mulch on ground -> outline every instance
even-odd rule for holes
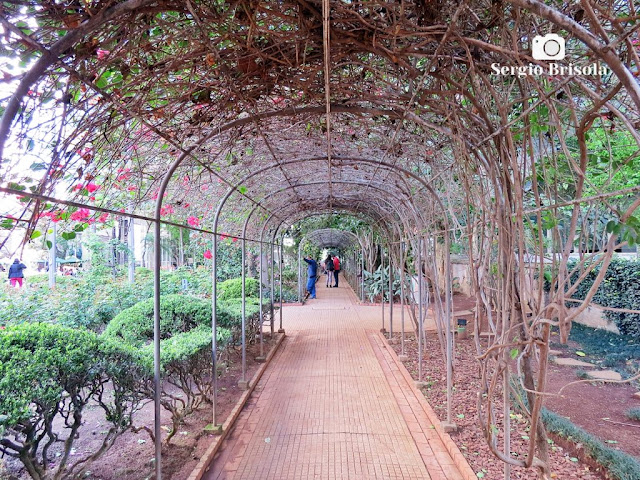
[[[503,463],[492,454],[477,423],[477,393],[481,387],[478,378],[478,363],[475,358],[475,347],[472,339],[458,341],[456,345],[456,366],[454,374],[454,383],[455,387],[452,417],[458,428],[456,432],[451,433],[451,437],[480,478],[493,479],[501,479],[503,474]],[[435,334],[428,335],[423,355],[423,380],[428,385],[423,390],[427,399],[441,420],[446,420],[446,372],[444,359],[440,353],[440,345]],[[576,452],[567,450],[554,442],[550,446],[551,468],[555,478],[562,479],[580,478],[586,480],[603,480],[607,477],[592,466],[580,462]],[[522,458],[528,447],[528,427],[521,414],[513,410],[511,417],[511,450],[514,457]],[[416,338],[408,335],[405,344],[405,352],[409,358],[404,364],[414,379],[418,378],[418,351]],[[512,467],[511,479],[536,479],[536,472],[519,467]],[[401,349],[399,333],[392,347],[399,354]],[[502,404],[496,404],[496,412],[499,423],[502,418]]]

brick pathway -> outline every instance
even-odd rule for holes
[[[381,326],[380,307],[358,306],[356,297],[346,283],[338,289],[318,288],[318,299],[309,301],[306,305],[285,307],[283,324],[287,337],[257,386],[245,409],[203,478],[207,480],[236,479],[412,479],[457,480],[467,478],[460,473],[425,412],[424,399],[419,399],[377,333]],[[399,314],[395,323],[399,331]]]

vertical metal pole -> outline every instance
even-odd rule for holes
[[[128,236],[128,247],[129,251],[128,253],[129,257],[128,268],[128,283],[134,283],[135,279],[135,240],[134,235],[135,219],[131,217],[129,221]]]
[[[365,265],[364,254],[362,247],[361,250],[361,300],[364,304],[365,298],[365,292],[364,269]]]
[[[403,241],[400,246],[401,250],[400,278],[401,286],[401,354],[406,356],[405,349],[405,303],[404,305],[405,297],[404,287],[405,279],[405,244]]]
[[[271,257],[269,263],[271,268],[270,269],[270,320],[271,334],[273,337],[274,331],[274,321],[275,323],[274,314],[274,305],[275,283],[275,271],[274,262],[275,258],[274,253],[274,238],[272,238],[271,245]]]
[[[242,281],[241,292],[242,296],[241,313],[241,326],[242,330],[241,334],[242,352],[242,372],[241,381],[246,382],[246,259],[246,242],[244,232],[241,247],[242,253],[242,266],[241,273]]]
[[[162,480],[161,455],[162,438],[161,419],[161,405],[160,398],[161,384],[160,373],[161,369],[160,360],[160,276],[161,254],[161,225],[158,219],[159,215],[159,205],[156,214],[156,220],[154,223],[154,326],[154,425],[155,447],[155,464],[156,480]]]
[[[452,424],[452,404],[453,400],[452,396],[453,388],[453,359],[452,304],[452,275],[450,253],[450,242],[448,230],[444,233],[445,263],[446,261],[445,270],[445,324],[447,367],[447,422]],[[435,254],[435,238],[434,240],[434,256]]]
[[[298,249],[298,302],[302,303],[303,290],[302,283],[302,264],[301,266],[302,258],[302,244],[304,240],[304,238],[300,241]]]
[[[394,294],[393,289],[393,267],[392,252],[391,250],[392,246],[390,242],[388,251],[389,253],[388,261],[389,271],[389,283],[388,287],[389,295],[389,325],[390,323],[389,339],[391,339],[393,334],[393,298]]]
[[[259,320],[260,328],[259,332],[260,338],[260,357],[264,357],[263,329],[264,314],[263,309],[263,287],[264,289],[263,280],[263,248],[262,233],[261,236],[259,246],[259,273],[258,277],[259,293],[259,308],[260,316]]]
[[[282,311],[283,303],[282,293],[283,275],[282,276],[283,270],[283,246],[284,234],[281,238],[279,248],[279,256],[278,260],[279,264],[279,332],[281,333],[283,330],[283,315]]]
[[[52,222],[53,224],[51,237],[51,246],[49,252],[49,260],[48,283],[49,287],[52,288],[54,287],[56,283],[57,261],[56,257],[57,243],[57,222]]]
[[[384,290],[385,281],[384,276],[384,250],[382,246],[380,247],[381,251],[381,295],[382,317],[382,327],[381,332],[386,332],[385,325],[385,313]]]
[[[212,390],[212,424],[215,430],[217,426],[217,242],[217,234],[213,233],[212,272]]]
[[[421,382],[423,377],[422,374],[423,358],[422,360],[423,347],[422,343],[423,335],[422,336],[424,319],[423,304],[423,293],[422,258],[422,235],[418,239],[417,271],[418,279],[419,315],[418,350],[418,381]]]

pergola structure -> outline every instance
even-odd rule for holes
[[[638,239],[638,185],[623,182],[624,169],[636,164],[640,145],[639,14],[633,1],[544,2],[537,0],[480,1],[422,0],[396,2],[308,0],[214,2],[161,0],[39,1],[4,1],[0,10],[3,48],[22,63],[3,73],[13,92],[4,100],[0,134],[2,192],[23,197],[22,209],[6,220],[10,229],[27,223],[27,239],[38,237],[37,224],[59,215],[61,206],[154,221],[156,305],[159,301],[160,230],[167,222],[211,236],[214,251],[213,300],[215,304],[215,247],[220,235],[230,235],[268,250],[272,262],[284,231],[306,216],[323,213],[357,216],[379,234],[401,276],[410,270],[419,276],[419,319],[423,318],[427,297],[432,300],[449,360],[449,393],[451,397],[451,272],[448,258],[452,241],[463,244],[470,255],[470,275],[477,302],[476,316],[487,318],[493,341],[488,346],[476,341],[483,387],[478,398],[482,426],[494,453],[507,464],[536,468],[547,473],[545,433],[540,419],[550,327],[557,324],[565,341],[573,318],[586,307],[598,284],[579,308],[568,313],[564,301],[595,264],[608,265],[616,245]],[[521,459],[509,454],[509,380],[514,373],[527,393],[532,429],[529,454]],[[597,260],[587,264],[585,255],[572,272],[567,265],[574,245],[598,237]],[[566,55],[543,49],[553,32],[566,40]],[[315,233],[308,238],[328,246],[337,233]],[[503,396],[506,414],[498,421],[492,401]],[[545,293],[539,278],[551,271],[551,292]],[[591,220],[593,212],[609,221],[606,228]],[[156,438],[159,443],[159,404],[156,400]],[[156,341],[156,379],[159,383],[159,345]],[[539,374],[533,373],[532,360],[540,358]],[[502,445],[498,445],[497,424],[504,430]]]

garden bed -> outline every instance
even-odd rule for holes
[[[119,437],[112,448],[92,465],[86,478],[96,480],[142,480],[152,478],[154,469],[154,445],[148,433],[143,429],[136,432],[130,431]],[[211,404],[203,404],[200,408],[187,417],[178,432],[172,439],[170,445],[163,447],[163,478],[174,480],[186,480],[216,435],[204,431],[204,427],[212,421]],[[229,351],[228,355],[224,355],[222,361],[225,365],[225,370],[218,380],[218,405],[217,420],[222,424],[236,405],[245,390],[238,388],[238,382],[241,378],[241,349],[237,347]],[[80,436],[74,443],[73,454],[81,454],[85,451],[92,451],[102,441],[104,420],[103,411],[89,405],[83,417],[83,426],[80,431]],[[25,480],[30,478],[19,461],[5,458],[5,473],[0,465],[0,478]],[[145,426],[153,430],[154,416],[153,402],[149,402],[134,416],[134,425],[139,429]],[[254,360],[260,353],[259,343],[247,346],[247,369],[246,377],[249,381],[262,364]],[[163,435],[167,434],[171,424],[170,414],[162,410]],[[265,355],[276,344],[277,336],[272,339],[269,335],[265,335]],[[57,450],[53,447],[51,455],[55,457]]]
[[[456,342],[456,366],[454,376],[453,419],[459,429],[450,435],[462,452],[479,478],[498,479],[503,477],[503,464],[493,456],[477,423],[477,394],[479,390],[478,365],[474,355],[475,349],[472,338]],[[434,334],[428,334],[424,352],[423,380],[428,385],[423,391],[427,399],[441,420],[446,420],[446,380],[445,363],[440,353],[440,347]],[[586,480],[603,480],[608,478],[601,467],[591,462],[580,462],[580,449],[569,448],[566,442],[557,443],[550,438],[551,469],[556,479],[579,478]],[[522,456],[528,444],[528,429],[520,413],[513,411],[511,415],[512,421],[511,443],[514,456]],[[417,380],[418,366],[418,358],[417,343],[415,337],[408,335],[405,344],[405,352],[409,358],[404,364],[413,378]],[[511,479],[533,479],[537,476],[534,471],[512,466]],[[398,333],[392,347],[399,355],[401,347]],[[501,406],[496,404],[496,410],[500,418]],[[576,404],[574,414],[579,415],[580,409]]]

